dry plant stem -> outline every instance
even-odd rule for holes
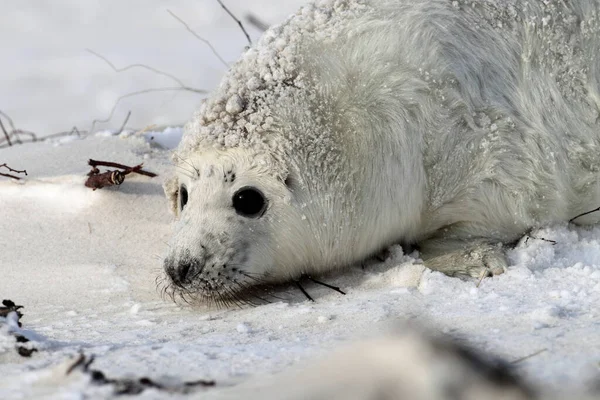
[[[144,64],[138,63],[133,64],[123,67],[119,68],[104,56],[90,49],[86,49],[86,51],[99,58],[107,64],[116,72],[121,72],[126,71],[133,68],[141,68],[146,69],[160,75],[170,78],[178,84],[183,88],[187,87],[182,81],[173,75]]]
[[[0,127],[2,130],[4,134],[5,138],[8,143],[9,146],[12,146],[12,141],[11,143],[10,137],[8,133],[5,128],[1,118],[0,119]]]
[[[198,93],[207,93],[204,91],[199,91],[195,89],[190,89],[178,87],[166,87],[162,88],[153,88],[136,91],[118,97],[108,117],[104,119],[94,119],[90,128],[89,132],[93,132],[95,127],[97,123],[104,123],[109,122],[112,118],[114,114],[117,107],[122,100],[126,98],[148,93],[156,92],[175,91],[186,90],[190,91],[194,91]]]
[[[13,121],[7,114],[0,110],[0,117],[3,117],[8,123],[10,127],[10,131],[7,130],[0,118],[0,129],[4,132],[4,137],[0,138],[0,143],[5,142],[9,144],[0,146],[0,148],[10,147],[15,143],[19,144],[23,143],[19,136],[20,135],[27,135],[31,137],[30,141],[34,142],[37,141],[37,137],[35,133],[19,129],[16,129]],[[13,138],[14,142],[10,139]]]
[[[599,207],[595,209],[587,212],[582,213],[574,217],[567,222],[571,223],[576,219],[589,214],[600,211],[600,207]]]
[[[346,293],[339,288],[339,287],[331,285],[321,281],[317,280],[310,276],[307,276],[308,279],[317,284],[324,286],[337,292],[343,294],[341,295],[346,295]]]
[[[199,40],[201,41],[209,47],[213,53],[221,62],[224,66],[228,68],[229,67],[228,63],[224,60],[213,46],[209,41],[205,39],[200,36],[194,31],[192,30],[186,22],[171,11],[171,10],[167,9],[167,11],[170,15],[181,23],[186,29],[187,30]]]
[[[118,132],[118,135],[120,135],[123,131],[131,115],[131,111],[128,111],[128,113],[121,127]]]
[[[89,158],[88,164],[93,167],[103,166],[108,167],[123,169],[123,174],[126,175],[132,172],[151,177],[156,177],[157,174],[147,171],[142,170],[143,163],[136,166],[132,167],[117,163],[113,162],[94,160]]]
[[[250,37],[242,23],[239,19],[235,17],[233,13],[225,6],[221,0],[217,0],[217,1],[221,6],[231,17],[235,21],[236,21],[246,37],[248,41],[249,45],[253,45]]]
[[[299,280],[296,280],[294,281],[296,285],[306,298],[312,302],[315,302],[315,300],[309,295],[301,284]]]
[[[9,172],[20,174],[24,174],[26,176],[28,175],[26,170],[16,170],[10,167],[5,163],[4,164],[0,164],[0,168],[5,168],[9,170]],[[4,173],[0,173],[0,176],[2,176],[11,178],[19,180],[21,179],[20,177],[13,175]]]
[[[523,357],[517,359],[511,362],[511,364],[517,364],[531,358],[540,354],[548,350],[547,348],[543,348],[533,353]]]
[[[153,72],[160,75],[170,78],[180,86],[181,90],[189,91],[203,94],[207,92],[202,89],[194,88],[184,84],[182,81],[173,75],[165,72],[144,64],[138,63],[129,65],[121,68],[117,68],[113,63],[104,56],[90,49],[85,50],[94,55],[102,60],[106,63],[116,72],[122,72],[132,68],[143,68]]]
[[[259,30],[264,32],[268,29],[269,25],[254,14],[247,14],[245,20],[250,24]]]

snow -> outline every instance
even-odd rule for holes
[[[181,139],[182,129],[174,125],[187,119],[199,106],[200,96],[178,93],[173,97],[142,96],[121,105],[113,123],[99,126],[106,130],[82,139],[75,135],[0,150],[0,162],[29,172],[22,182],[0,178],[0,297],[24,306],[20,329],[13,315],[0,320],[0,399],[111,397],[112,387],[92,384],[88,375],[66,373],[78,353],[96,357],[92,366],[112,378],[146,377],[167,383],[215,379],[216,387],[197,390],[205,398],[216,398],[246,384],[307,363],[345,344],[386,333],[399,321],[411,320],[509,361],[539,353],[514,365],[524,377],[550,394],[581,392],[600,374],[600,227],[579,228],[563,224],[534,232],[509,252],[511,266],[505,274],[477,282],[457,280],[423,268],[417,253],[406,254],[396,245],[385,262],[372,261],[320,279],[347,292],[345,296],[314,283],[301,282],[316,302],[309,302],[293,285],[279,288],[270,305],[215,310],[162,299],[156,283],[170,233],[171,216],[161,186],[171,173],[170,151]],[[169,83],[146,71],[116,74],[95,57],[83,52],[86,47],[101,52],[120,66],[140,61],[170,71],[193,86],[213,88],[224,70],[206,49],[166,13],[167,5],[212,41],[228,60],[235,60],[245,44],[234,23],[213,2],[137,2],[84,2],[75,7],[67,1],[4,4],[0,43],[4,52],[0,88],[6,102],[0,105],[22,128],[49,134],[75,125],[87,127],[91,120],[110,111],[118,94]],[[122,186],[92,191],[84,186],[90,158],[134,165],[143,162],[146,169],[160,174],[157,178],[128,175]],[[276,22],[295,9],[301,1],[279,2],[260,0],[250,8],[267,21]],[[17,355],[13,332],[27,337],[38,351],[28,359]],[[141,133],[129,130],[114,135],[128,109],[133,110],[130,126],[162,125]],[[166,394],[150,388],[141,395],[145,398],[166,398]],[[232,11],[243,14],[245,1],[229,2]],[[228,107],[235,112],[235,100]]]
[[[597,376],[600,357],[600,336],[598,332],[600,289],[600,228],[577,228],[563,224],[535,232],[509,252],[511,266],[505,274],[478,282],[466,282],[423,269],[417,253],[405,254],[399,246],[392,247],[386,262],[372,261],[339,274],[320,278],[347,291],[345,296],[307,281],[302,284],[317,302],[310,302],[293,286],[279,288],[272,304],[220,310],[174,303],[159,296],[154,279],[161,274],[161,257],[166,250],[171,218],[160,184],[170,175],[169,152],[141,135],[89,137],[58,144],[47,142],[16,146],[2,151],[2,160],[17,168],[27,168],[29,175],[25,181],[0,180],[0,261],[3,277],[0,283],[0,295],[25,306],[21,329],[39,351],[26,360],[17,355],[6,327],[0,325],[0,398],[108,396],[111,389],[91,384],[87,375],[64,376],[65,363],[80,352],[97,357],[92,366],[112,378],[139,377],[178,382],[213,378],[218,386],[203,390],[205,396],[215,396],[237,384],[285,370],[352,341],[385,333],[399,320],[413,320],[510,361],[541,351],[535,356],[516,365],[526,378],[549,391],[583,390]],[[117,160],[128,165],[143,161],[146,169],[159,173],[159,177],[128,176],[121,187],[93,191],[83,186],[89,158]],[[179,136],[179,129],[148,133],[157,137]],[[145,397],[165,395],[150,389]]]

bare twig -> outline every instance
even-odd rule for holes
[[[595,209],[587,212],[582,213],[574,217],[567,222],[572,223],[574,220],[586,215],[596,212],[600,211],[600,207],[599,207]]]
[[[234,19],[242,30],[248,41],[249,45],[253,45],[250,37],[248,33],[240,20],[237,18],[235,16],[223,3],[222,0],[217,0],[217,1],[225,11],[229,14],[232,19]]]
[[[147,171],[141,169],[143,164],[140,164],[134,167],[132,167],[125,165],[113,162],[94,160],[89,158],[88,164],[93,167],[103,166],[108,167],[123,169],[123,173],[126,175],[132,172],[143,175],[156,178],[157,174]]]
[[[69,131],[64,131],[49,135],[43,137],[42,140],[45,140],[53,138],[65,136],[69,136],[75,134],[79,137],[83,136],[81,135],[86,135],[90,132],[86,131],[80,131],[76,126],[72,126],[74,127]]]
[[[224,60],[210,42],[199,35],[194,31],[190,28],[190,27],[186,22],[171,11],[171,10],[167,9],[167,11],[170,15],[181,23],[186,29],[187,30],[199,40],[201,41],[209,47],[213,53],[221,62],[224,66],[229,67],[228,63]]]
[[[306,291],[302,285],[301,284],[299,280],[296,280],[294,281],[296,285],[299,289],[304,295],[307,299],[313,302],[315,301]]]
[[[527,244],[529,239],[531,238],[532,239],[539,240],[551,243],[552,245],[556,245],[558,242],[554,240],[543,238],[545,237],[537,237],[530,234],[528,234],[526,240],[525,239],[525,244]]]
[[[264,32],[268,29],[269,25],[254,14],[247,14],[245,18],[247,22],[255,27],[259,30]]]
[[[2,130],[7,141],[9,146],[12,146],[12,141],[11,143],[10,137],[8,133],[5,128],[1,118],[0,119],[0,127]]]
[[[109,122],[112,118],[116,109],[121,101],[126,98],[148,93],[156,92],[175,91],[184,90],[180,87],[166,87],[162,88],[153,88],[136,91],[118,97],[114,105],[109,114],[107,118],[101,119],[94,119],[89,132],[93,132],[97,123],[104,123]],[[203,91],[198,93],[204,93]]]
[[[117,134],[121,134],[123,131],[131,115],[131,111],[129,111],[122,125]]]
[[[147,89],[129,93],[119,97],[116,101],[108,117],[104,119],[94,119],[90,131],[93,132],[97,123],[102,123],[109,122],[112,118],[117,107],[121,100],[125,98],[151,92],[168,91],[173,91],[180,90],[203,94],[207,93],[205,90],[192,87],[185,84],[179,79],[173,75],[165,72],[144,64],[138,63],[125,66],[126,67],[119,68],[106,57],[90,49],[85,50],[104,61],[108,65],[116,72],[122,72],[134,68],[141,68],[146,69],[155,73],[169,78],[178,84],[178,87],[171,87]],[[173,15],[177,18],[174,14],[169,11]],[[127,120],[129,117],[128,113]],[[121,128],[120,133],[123,128]]]
[[[27,176],[27,171],[25,170],[16,170],[10,167],[5,163],[4,164],[0,164],[0,168],[5,168],[9,170],[9,172],[20,174],[23,174]],[[21,178],[17,176],[9,174],[4,173],[0,173],[0,176],[8,177],[13,179],[20,180]]]
[[[158,176],[151,172],[145,171],[142,169],[143,163],[132,167],[112,162],[98,161],[90,159],[87,163],[93,168],[88,174],[88,178],[85,183],[85,186],[93,189],[94,190],[103,188],[109,186],[120,185],[125,181],[125,176],[131,173],[136,173],[152,177]],[[106,166],[123,169],[123,171],[117,170],[109,170],[103,173],[102,174],[96,166]]]
[[[512,361],[511,364],[517,364],[522,362],[526,360],[536,356],[548,350],[547,348],[543,348],[533,353],[517,359]]]
[[[4,137],[0,139],[0,143],[7,142],[9,146],[5,145],[0,146],[0,148],[8,147],[13,145],[11,137],[15,140],[15,143],[21,144],[23,143],[18,135],[22,134],[31,136],[31,141],[36,141],[37,137],[34,133],[16,128],[12,119],[4,112],[0,110],[0,116],[7,120],[10,127],[10,131],[7,131],[0,118],[0,124],[2,129],[4,133]]]
[[[307,278],[313,282],[320,285],[324,286],[335,291],[344,295],[346,295],[346,293],[339,288],[339,287],[331,285],[321,281],[317,280],[312,277],[308,275],[307,274]]]
[[[10,118],[7,114],[0,110],[0,116],[3,116],[8,121],[12,131],[15,131],[16,129],[14,124],[12,118]]]
[[[206,93],[206,91],[201,89],[191,87],[183,83],[180,79],[173,75],[150,66],[144,64],[138,63],[133,64],[120,68],[116,67],[113,63],[104,56],[90,49],[85,50],[94,55],[102,60],[107,64],[116,72],[122,72],[134,68],[141,68],[146,69],[155,73],[169,78],[178,84],[182,90],[189,91],[197,93]]]

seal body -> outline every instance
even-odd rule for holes
[[[429,0],[326,0],[306,6],[283,24],[269,29],[256,46],[248,49],[188,125],[176,155],[177,177],[166,188],[178,218],[164,267],[176,290],[210,299],[227,298],[255,284],[283,281],[306,274],[317,274],[358,262],[394,243],[416,244],[427,266],[455,276],[478,276],[483,273],[501,273],[506,267],[503,245],[517,240],[530,229],[567,220],[600,205],[600,0],[545,2],[499,0],[465,1]],[[593,213],[577,219],[577,223],[596,223],[600,217]]]

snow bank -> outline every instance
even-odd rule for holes
[[[509,361],[542,351],[515,365],[525,378],[550,391],[582,390],[597,376],[600,358],[599,311],[600,295],[600,229],[561,225],[535,232],[510,252],[511,266],[506,274],[478,282],[465,282],[423,269],[415,253],[406,255],[399,246],[393,247],[386,262],[371,262],[322,279],[347,291],[346,296],[309,282],[302,284],[317,301],[311,304],[294,286],[280,288],[274,303],[253,308],[218,310],[179,305],[160,298],[154,279],[161,274],[161,256],[165,252],[171,218],[160,184],[170,173],[169,153],[142,136],[90,137],[56,145],[48,142],[13,147],[2,152],[2,161],[30,172],[23,182],[0,179],[0,264],[2,268],[0,295],[24,306],[23,328],[43,338],[39,351],[26,360],[12,353],[6,335],[0,335],[0,398],[63,397],[111,392],[91,384],[86,376],[57,379],[57,368],[80,352],[97,356],[93,366],[113,378],[130,376],[182,381],[214,379],[218,385],[202,392],[207,396],[217,396],[230,385],[275,373],[338,347],[349,340],[377,336],[400,320],[413,320]],[[129,176],[122,186],[92,191],[83,186],[89,158],[135,164],[143,161],[145,168],[160,175],[156,178]]]

